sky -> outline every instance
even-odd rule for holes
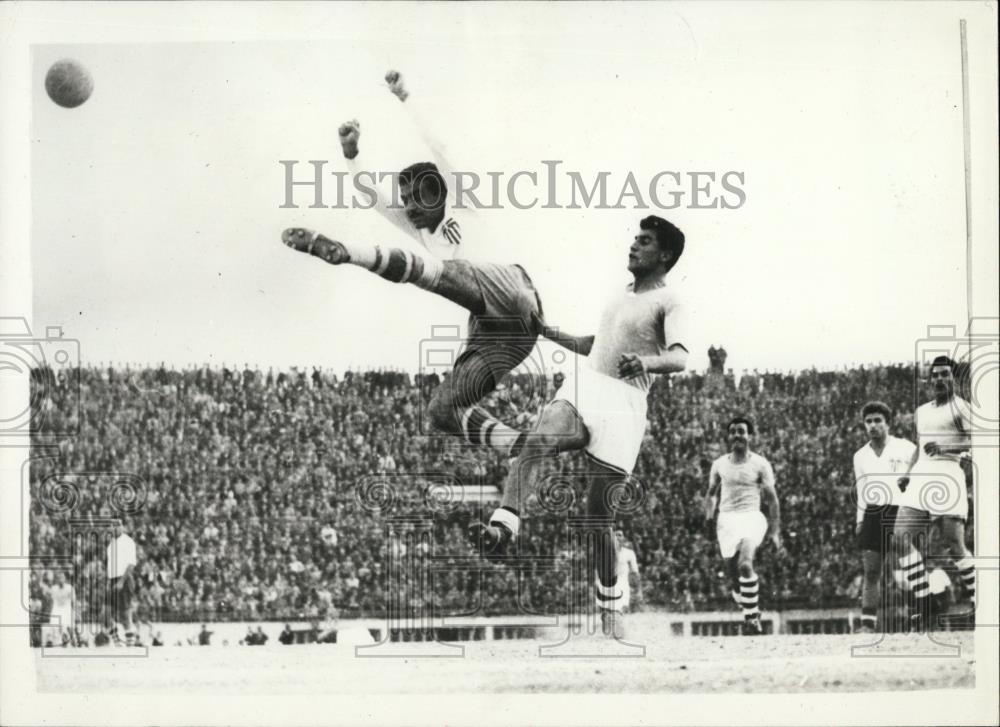
[[[413,286],[394,286],[350,265],[335,269],[284,248],[279,237],[285,226],[312,226],[330,236],[404,245],[407,240],[370,209],[310,209],[308,192],[295,192],[300,209],[284,209],[284,160],[328,160],[329,171],[345,170],[335,132],[341,120],[358,118],[365,164],[391,171],[429,156],[402,105],[388,93],[381,78],[388,68],[400,69],[458,168],[481,173],[545,172],[544,159],[589,179],[606,170],[613,201],[630,171],[643,187],[656,172],[740,172],[745,201],[738,209],[507,209],[477,211],[463,241],[475,259],[523,264],[541,292],[549,323],[577,333],[592,333],[606,297],[629,281],[625,259],[637,220],[655,211],[684,229],[688,247],[669,279],[689,304],[694,369],[707,367],[707,346],[724,344],[733,368],[790,369],[910,360],[928,325],[963,325],[967,317],[961,85],[957,20],[893,7],[727,6],[727,11],[653,4],[535,8],[519,13],[496,10],[490,23],[453,4],[425,6],[419,31],[405,21],[421,10],[392,4],[405,18],[387,24],[384,12],[347,7],[312,41],[43,45],[34,47],[31,166],[33,311],[35,326],[62,325],[87,362],[349,367],[417,368],[433,326],[464,324],[464,311]],[[54,60],[78,59],[95,77],[94,95],[72,111],[55,106],[44,94],[43,75]],[[996,287],[996,267],[975,271],[983,286]],[[976,76],[972,89],[989,88],[990,79]]]

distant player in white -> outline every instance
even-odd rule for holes
[[[619,582],[623,591],[621,607],[624,613],[630,612],[632,592],[636,594],[637,600],[641,599],[641,583],[639,579],[639,572],[636,554],[631,544],[625,537],[624,531],[620,529],[615,532],[618,549],[618,556],[616,572],[619,576]]]
[[[951,556],[968,593],[973,612],[975,608],[975,565],[965,545],[965,524],[968,514],[968,498],[964,465],[970,457],[972,417],[970,403],[954,394],[954,362],[946,356],[939,356],[931,363],[930,378],[934,398],[916,409],[915,423],[920,446],[913,454],[909,467],[898,483],[903,494],[900,499],[894,538],[900,565],[905,571],[916,601],[912,617],[915,628],[925,627],[922,618],[930,591],[923,559],[920,553],[909,550],[930,522],[939,527],[946,554]]]
[[[452,371],[433,394],[427,410],[431,423],[437,429],[464,438],[468,443],[493,447],[506,456],[514,456],[523,442],[523,433],[500,422],[477,404],[497,387],[502,378],[529,356],[544,325],[540,298],[527,272],[520,266],[469,260],[466,220],[455,206],[455,190],[444,177],[456,178],[439,141],[410,95],[396,70],[385,75],[390,89],[408,108],[436,160],[414,163],[398,173],[399,205],[377,186],[364,189],[373,195],[376,210],[427,250],[427,256],[400,248],[366,242],[332,240],[316,232],[298,227],[283,232],[284,244],[334,265],[355,264],[393,283],[411,283],[462,306],[470,312],[468,340]],[[358,178],[373,171],[358,169],[360,126],[356,120],[341,125],[339,135],[344,156]]]
[[[869,441],[853,455],[853,467],[855,482],[856,525],[855,532],[858,547],[862,554],[863,570],[861,630],[870,633],[876,630],[883,563],[896,519],[900,494],[896,484],[897,477],[907,470],[917,447],[908,440],[895,437],[888,433],[893,414],[886,403],[873,401],[866,403],[861,412],[863,422]]]
[[[53,625],[52,631],[56,637],[53,641],[57,644],[71,643],[75,645],[76,638],[73,617],[74,591],[73,586],[67,581],[65,573],[58,569],[55,573],[55,582],[50,589],[50,595],[52,599],[52,607],[50,621]]]
[[[726,560],[734,587],[733,596],[742,609],[744,616],[743,634],[754,635],[763,633],[759,607],[759,580],[754,567],[756,551],[767,536],[780,553],[782,547],[780,533],[780,508],[776,491],[773,469],[766,458],[749,450],[749,439],[755,434],[752,421],[744,417],[736,417],[729,422],[727,429],[731,452],[714,460],[709,475],[709,486],[705,501],[706,518],[711,522],[718,507],[717,536],[721,555]],[[766,519],[761,510],[762,499],[767,503],[768,515]]]
[[[623,588],[618,584],[616,547],[612,527],[614,490],[627,491],[627,480],[635,465],[646,429],[647,394],[655,376],[684,370],[689,355],[685,316],[680,299],[665,279],[684,251],[684,233],[662,217],[650,216],[640,221],[629,251],[628,268],[634,280],[604,307],[596,336],[579,337],[559,334],[588,358],[578,371],[569,374],[553,399],[545,407],[506,479],[501,507],[492,514],[489,524],[475,523],[470,527],[470,537],[481,546],[484,557],[491,560],[504,558],[518,534],[523,503],[538,485],[543,457],[571,450],[586,449],[588,489],[587,516],[608,524],[600,526],[601,534],[591,540],[596,571],[596,598],[605,633],[619,639],[623,635],[621,618]]]
[[[135,541],[125,531],[124,525],[120,520],[115,526],[115,536],[109,543],[106,550],[107,562],[107,575],[109,583],[108,619],[117,639],[117,624],[121,624],[125,630],[126,643],[131,645],[135,637],[132,613],[136,589],[135,580],[135,568],[137,564],[137,554]]]

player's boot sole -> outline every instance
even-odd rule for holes
[[[285,245],[295,250],[319,257],[330,264],[340,264],[349,262],[350,256],[342,243],[330,239],[317,232],[304,228],[287,228],[282,235],[282,239]]]
[[[502,562],[510,556],[509,550],[513,539],[513,534],[506,526],[499,524],[485,524],[481,522],[473,522],[468,529],[468,536],[473,546],[479,549],[483,558],[491,562]]]

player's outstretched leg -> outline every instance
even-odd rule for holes
[[[435,390],[429,402],[428,413],[432,426],[440,431],[462,437],[467,443],[491,447],[505,456],[516,456],[528,433],[507,426],[484,409],[476,404],[495,389],[503,375],[513,367],[506,360],[501,367],[492,359],[488,349],[477,349],[473,341],[459,359],[451,373]]]
[[[587,430],[575,409],[568,402],[557,400],[546,405],[539,418],[536,428],[526,436],[521,450],[511,467],[504,485],[501,507],[494,511],[488,524],[476,522],[469,526],[469,538],[487,560],[499,560],[508,555],[512,544],[516,540],[520,526],[520,515],[527,497],[535,490],[539,476],[539,467],[544,458],[566,451],[581,449],[587,445]]]
[[[413,283],[423,288],[433,290],[441,278],[443,267],[442,262],[431,256],[421,256],[407,250],[366,243],[347,243],[331,239],[315,231],[303,228],[288,228],[281,237],[285,245],[295,250],[312,255],[334,265],[350,263],[368,270],[391,282],[402,283]]]
[[[759,580],[754,568],[753,562],[756,548],[751,541],[741,539],[736,557],[737,561],[738,581],[739,591],[744,620],[743,633],[747,635],[758,635],[763,633],[760,617],[759,600]]]
[[[588,554],[595,566],[595,591],[596,605],[600,614],[604,635],[620,640],[624,638],[623,589],[619,586],[617,568],[618,550],[613,528],[612,491],[625,480],[626,475],[620,471],[588,457],[588,475],[589,483],[587,507],[588,516],[598,521],[607,521],[607,525],[601,527],[597,536],[590,541],[592,552]]]
[[[485,305],[474,271],[474,265],[468,261],[450,260],[442,261],[430,255],[422,255],[405,249],[360,242],[348,242],[333,240],[315,231],[304,228],[288,228],[281,237],[285,245],[293,249],[317,257],[332,265],[351,264],[361,267],[392,283],[410,283],[443,297],[461,306],[475,316],[483,313]]]

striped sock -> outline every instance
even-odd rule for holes
[[[875,608],[867,607],[863,607],[862,610],[861,622],[863,626],[867,626],[873,629],[875,628],[877,621],[877,612]]]
[[[931,594],[923,559],[919,552],[914,550],[899,559],[899,565],[904,572],[905,582],[916,599],[917,610],[922,612],[921,604],[926,603],[925,599]]]
[[[975,606],[976,600],[976,576],[974,562],[972,558],[966,556],[955,561],[955,565],[958,570],[963,583],[969,594],[970,602]]]
[[[618,587],[616,575],[614,582],[609,586],[603,585],[599,576],[595,577],[596,589],[596,604],[599,609],[618,611],[622,611],[622,604],[623,590]]]
[[[424,289],[433,290],[437,285],[443,271],[443,263],[433,256],[423,257],[407,250],[392,248],[384,249],[377,245],[373,245],[371,254],[360,255],[356,258],[353,247],[348,249],[352,262],[368,269],[386,280],[396,283],[412,283]]]
[[[475,445],[489,446],[508,456],[516,456],[515,448],[523,441],[524,433],[502,423],[480,407],[474,406],[466,410],[461,417],[461,426],[462,434],[466,442]]]
[[[744,617],[748,620],[759,616],[760,612],[758,607],[759,591],[759,584],[757,574],[747,577],[739,576],[741,605],[743,611]]]

